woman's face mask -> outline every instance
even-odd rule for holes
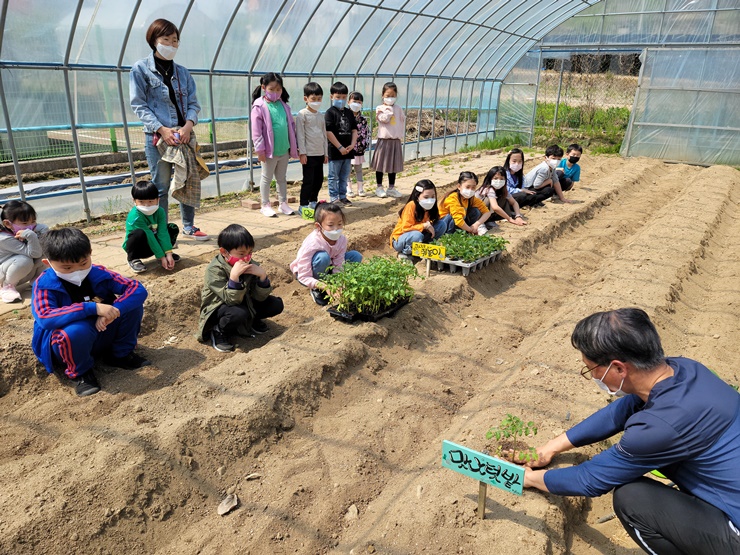
[[[157,51],[162,58],[166,60],[173,60],[177,52],[178,48],[173,46],[165,45],[166,44],[157,43],[156,47]]]

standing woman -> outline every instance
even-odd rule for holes
[[[133,65],[130,75],[130,105],[144,125],[146,158],[151,172],[151,177],[159,192],[159,205],[168,215],[168,194],[172,172],[172,164],[161,160],[161,156],[156,144],[160,140],[171,146],[188,143],[195,138],[193,127],[197,124],[200,107],[197,99],[195,83],[187,69],[173,62],[179,46],[180,35],[177,26],[165,19],[157,19],[148,27],[146,39],[153,52]],[[195,207],[180,202],[180,207],[184,235],[203,241],[210,237],[194,225]]]

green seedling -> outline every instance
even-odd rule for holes
[[[537,460],[537,453],[535,448],[526,445],[523,440],[525,436],[536,436],[538,429],[532,421],[526,422],[515,416],[507,414],[497,427],[490,428],[486,434],[486,438],[490,440],[494,437],[499,444],[496,451],[497,456],[501,456],[503,448],[503,443],[509,443],[513,444],[512,460],[515,462],[523,462]],[[521,441],[522,447],[519,447]]]
[[[464,262],[471,262],[490,255],[495,252],[502,251],[506,249],[507,240],[499,236],[489,235],[485,235],[481,236],[468,233],[463,230],[458,230],[453,233],[444,235],[433,242],[433,244],[444,246],[446,250],[446,257],[451,260],[460,260]]]

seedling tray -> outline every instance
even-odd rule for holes
[[[431,262],[433,266],[436,262],[436,269],[441,272],[448,271],[455,274],[459,268],[463,276],[467,277],[470,273],[487,266],[501,256],[502,251],[497,251],[487,256],[483,257],[471,262],[465,262],[458,260],[445,259],[441,261],[433,260]]]
[[[348,323],[352,323],[357,321],[372,322],[376,322],[385,317],[392,317],[398,310],[409,302],[409,299],[404,299],[380,313],[374,314],[368,314],[356,312],[345,312],[337,310],[335,307],[329,307],[327,310],[331,316],[337,319]]]

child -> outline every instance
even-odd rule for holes
[[[314,230],[303,242],[294,261],[290,265],[291,270],[302,285],[308,287],[315,302],[322,307],[328,304],[328,299],[324,293],[319,290],[324,288],[320,278],[327,273],[327,269],[332,265],[334,271],[339,271],[345,262],[362,262],[362,255],[356,251],[347,251],[347,239],[344,233],[345,217],[339,204],[322,203],[316,208]]]
[[[486,224],[495,220],[505,220],[517,226],[524,226],[526,223],[521,216],[519,206],[517,202],[508,191],[506,187],[506,170],[500,166],[494,166],[488,172],[481,186],[476,193],[476,197],[483,200],[484,204],[494,213]]]
[[[49,267],[34,283],[32,295],[32,312],[34,319],[32,350],[50,374],[56,366],[62,367],[67,377],[75,383],[77,396],[87,396],[99,392],[100,386],[93,372],[94,357],[103,354],[103,362],[109,366],[126,369],[138,369],[152,363],[135,352],[147,291],[140,282],[125,277],[98,265],[92,265],[90,240],[81,230],[74,228],[63,228],[46,232],[43,242],[43,263]]]
[[[313,213],[318,201],[318,195],[323,182],[323,164],[328,164],[328,145],[324,115],[319,113],[323,98],[323,91],[320,85],[314,82],[309,82],[304,87],[304,100],[307,106],[299,112],[296,118],[296,130],[299,158],[302,165],[303,178],[300,194],[299,214],[306,219],[313,219]]]
[[[325,117],[329,158],[328,185],[330,198],[330,202],[338,202],[346,206],[353,204],[347,198],[347,190],[351,166],[351,162],[354,157],[354,150],[357,140],[357,124],[351,110],[345,106],[348,92],[347,86],[340,82],[335,82],[330,89],[332,105],[326,113]]]
[[[492,214],[482,201],[474,196],[478,185],[478,177],[474,172],[462,171],[459,176],[457,188],[446,195],[441,204],[439,212],[442,218],[450,214],[456,227],[464,230],[470,233],[483,235],[488,231],[484,224]]]
[[[266,333],[269,329],[263,320],[282,313],[284,307],[282,299],[271,295],[272,288],[265,270],[252,260],[252,256],[255,243],[250,233],[240,224],[231,224],[218,235],[219,254],[209,263],[205,275],[205,282],[201,295],[201,305],[197,336],[200,341],[205,341],[210,337],[212,345],[219,352],[229,352],[235,348],[229,337],[233,332],[246,337]]]
[[[522,150],[518,148],[514,148],[508,153],[503,166],[506,171],[507,190],[521,207],[531,206],[535,198],[535,192],[529,189],[523,188],[523,182],[524,174],[523,170],[524,164],[524,154]]]
[[[21,302],[22,296],[17,290],[18,285],[28,282],[32,283],[43,271],[45,267],[41,261],[42,251],[39,236],[48,231],[48,227],[43,224],[36,224],[36,213],[33,207],[25,201],[13,200],[4,205],[0,214],[0,286],[0,300],[5,303]]]
[[[296,214],[287,203],[287,182],[286,177],[289,158],[298,158],[296,131],[296,125],[288,104],[289,94],[283,87],[282,76],[271,72],[260,78],[260,86],[255,88],[252,95],[253,101],[251,116],[252,139],[255,151],[262,166],[260,186],[262,208],[261,213],[267,217],[277,217],[276,212],[272,209],[269,198],[271,181],[274,175],[277,185],[280,212],[287,215]]]
[[[154,182],[138,181],[132,186],[131,193],[135,206],[129,213],[126,222],[126,233],[122,247],[127,252],[128,264],[135,273],[140,273],[146,271],[146,266],[141,259],[153,256],[157,258],[165,270],[172,270],[176,261],[181,260],[177,254],[171,253],[179,231],[178,225],[171,223],[167,224],[167,219],[163,209],[158,205],[158,190]]]
[[[575,143],[568,146],[566,152],[566,158],[562,159],[556,170],[563,191],[571,190],[574,184],[580,180],[580,166],[578,163],[582,155],[583,150],[580,145]]]
[[[411,261],[412,243],[417,242],[427,243],[433,239],[453,231],[456,227],[450,214],[440,219],[437,203],[437,192],[434,183],[426,178],[416,183],[404,208],[399,211],[399,219],[391,235],[390,244],[397,251],[399,259]]]
[[[572,201],[565,198],[555,170],[563,156],[563,150],[557,145],[551,145],[546,148],[544,161],[527,173],[524,177],[524,187],[535,192],[535,196],[532,202],[533,206],[538,207],[543,205],[542,202],[556,194],[560,201],[566,203],[572,203]]]
[[[383,85],[382,92],[382,104],[376,108],[376,117],[378,124],[378,131],[376,147],[372,159],[372,167],[376,172],[376,195],[382,198],[386,196],[399,198],[403,195],[395,189],[395,179],[397,173],[403,171],[403,162],[402,142],[405,136],[405,116],[403,111],[400,107],[395,105],[398,93],[396,83],[388,82]],[[387,191],[382,188],[383,173],[388,173],[389,186]]]
[[[363,95],[356,91],[349,94],[349,108],[353,111],[357,126],[357,141],[355,147],[355,156],[352,162],[357,183],[357,195],[361,197],[365,197],[362,168],[365,161],[365,153],[370,143],[370,132],[367,120],[362,114]],[[348,183],[347,194],[348,198],[355,196]]]

